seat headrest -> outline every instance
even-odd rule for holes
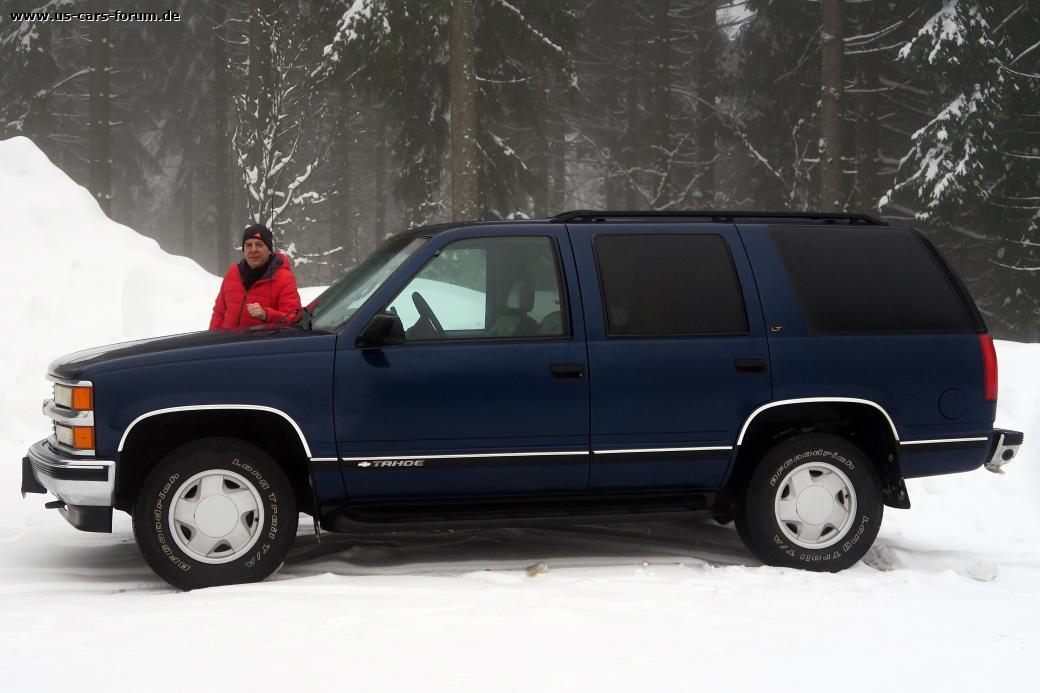
[[[522,277],[513,281],[507,294],[506,301],[506,308],[524,313],[528,313],[533,309],[535,296],[535,292],[533,284],[529,279]]]

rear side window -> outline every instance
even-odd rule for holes
[[[911,229],[873,228],[827,227],[776,227],[769,229],[810,328],[814,333],[975,332],[974,323],[956,290],[931,252]]]
[[[593,240],[610,336],[664,336],[726,334],[746,334],[748,329],[740,287],[728,246],[721,236],[714,234],[640,234],[636,235],[600,235]]]

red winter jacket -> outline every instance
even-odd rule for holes
[[[229,328],[276,322],[302,306],[294,276],[289,266],[289,259],[281,253],[274,253],[267,271],[246,292],[237,264],[231,266],[225,275],[215,303],[209,329]],[[249,303],[258,303],[268,313],[264,322],[253,318],[245,307]]]

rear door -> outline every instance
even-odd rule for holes
[[[662,224],[605,223],[570,225],[585,307],[591,396],[591,489],[716,488],[722,481],[741,422],[758,405],[772,398],[768,352],[759,300],[748,260],[736,229],[730,225],[662,223]]]

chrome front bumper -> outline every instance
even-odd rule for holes
[[[994,429],[994,436],[989,456],[984,466],[987,470],[1000,474],[1004,473],[1002,467],[1016,457],[1019,449],[1024,440],[1024,436],[1022,432],[999,429]]]
[[[110,531],[115,482],[115,462],[106,460],[69,458],[54,451],[49,444],[49,439],[44,439],[32,445],[23,459],[22,494],[50,492],[63,503],[62,511],[68,521],[78,528],[90,531]]]

